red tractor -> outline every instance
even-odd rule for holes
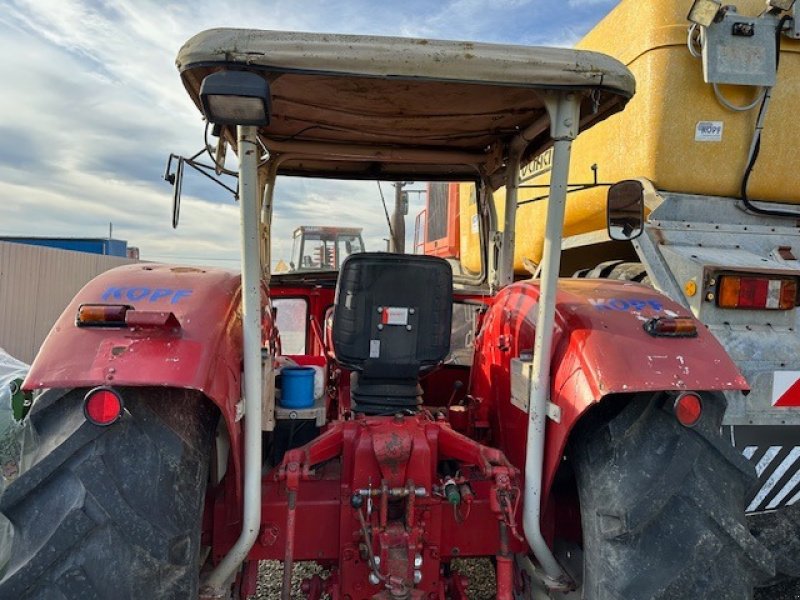
[[[720,433],[725,391],[748,385],[714,337],[681,306],[646,287],[616,280],[558,280],[561,234],[571,142],[580,132],[623,108],[635,91],[628,69],[607,56],[583,51],[426,40],[219,29],[193,36],[180,51],[176,64],[192,101],[238,155],[243,272],[149,264],[117,268],[91,281],[65,310],[33,364],[24,386],[38,392],[27,421],[22,473],[0,496],[0,598],[246,598],[254,594],[258,560],[284,561],[282,598],[289,598],[294,563],[315,560],[329,572],[303,581],[304,597],[344,599],[468,599],[469,581],[452,565],[455,558],[492,557],[498,599],[567,598],[749,598],[756,583],[774,572],[774,558],[752,538],[744,523],[744,497],[756,474]],[[479,272],[458,272],[439,257],[354,252],[335,273],[269,275],[273,191],[279,175],[325,178],[475,182],[483,261]],[[520,168],[547,147],[554,149],[540,278],[517,280],[513,268],[515,211]],[[641,231],[642,206],[632,206],[623,186],[609,191],[611,226],[613,236]],[[282,315],[303,311],[301,334],[289,357],[280,353]],[[504,221],[498,223],[494,190],[506,186]]]

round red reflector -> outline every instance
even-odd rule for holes
[[[700,397],[696,394],[690,393],[680,395],[676,400],[674,406],[674,412],[676,417],[681,424],[688,427],[695,425],[700,419],[702,412],[702,403]]]
[[[87,419],[94,424],[104,426],[112,424],[119,419],[122,414],[123,408],[122,398],[113,390],[109,388],[96,388],[87,394],[84,401],[84,412]]]

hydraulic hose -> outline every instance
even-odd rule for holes
[[[800,219],[800,212],[775,209],[762,208],[754,205],[748,195],[747,190],[752,173],[760,153],[762,132],[766,115],[771,99],[771,88],[766,88],[761,104],[747,162],[741,184],[740,193],[741,198],[747,210],[754,213],[763,215],[787,218]],[[776,72],[780,63],[780,50],[781,34],[786,23],[791,17],[785,14],[779,22],[776,31]]]

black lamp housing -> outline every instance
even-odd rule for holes
[[[225,125],[264,126],[269,124],[271,107],[269,83],[262,77],[255,73],[243,71],[229,71],[221,70],[206,76],[201,84],[200,95],[202,110],[207,120],[216,125]]]

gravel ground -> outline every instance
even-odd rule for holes
[[[455,559],[452,564],[453,568],[469,578],[471,587],[470,600],[492,600],[495,596],[494,569],[489,559],[461,560]],[[257,586],[257,600],[279,600],[283,571],[282,564],[278,561],[261,561]],[[299,562],[294,565],[292,584],[292,598],[298,600],[304,598],[300,591],[301,580],[317,573],[324,575],[322,568],[313,562]]]
[[[487,559],[478,560],[453,560],[453,567],[463,574],[468,576],[471,584],[470,595],[470,600],[491,600],[495,597],[494,572],[491,562]],[[282,573],[282,566],[280,562],[274,561],[263,561],[260,566],[256,600],[277,600],[280,596]],[[800,582],[796,583],[784,584],[761,589],[756,591],[754,600],[800,600]],[[300,599],[304,597],[300,592],[300,586],[301,580],[315,573],[323,573],[321,567],[314,563],[302,562],[296,564],[293,573],[293,599]]]
[[[276,561],[262,561],[259,566],[259,574],[257,584],[256,600],[276,600],[280,598],[283,572],[282,562]],[[323,573],[322,569],[318,564],[311,562],[299,562],[294,565],[292,576],[292,598],[303,599],[304,595],[299,591],[302,580],[316,573]]]

